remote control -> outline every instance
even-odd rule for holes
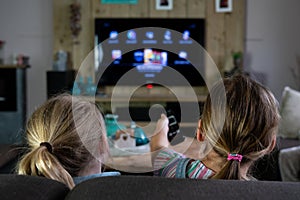
[[[175,117],[172,113],[173,112],[168,111],[167,114],[167,115],[169,122],[168,127],[169,125],[168,138],[168,139],[172,146],[173,145],[177,144],[183,141],[184,139],[184,138],[180,133],[179,135],[180,131],[179,125]]]

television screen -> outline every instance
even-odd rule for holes
[[[177,18],[138,18],[95,18],[95,65],[97,72],[97,77],[100,86],[127,85],[134,85],[153,84],[175,86],[184,86],[188,84],[195,86],[206,86],[202,76],[204,73],[204,59],[203,52],[205,36],[204,23],[204,19],[188,18],[179,19]]]

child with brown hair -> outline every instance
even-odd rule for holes
[[[198,123],[196,134],[196,138],[208,149],[207,154],[202,160],[196,160],[188,158],[181,154],[171,149],[167,138],[168,126],[168,120],[166,116],[162,115],[159,121],[154,135],[151,139],[151,151],[157,154],[153,159],[155,174],[159,176],[186,178],[206,179],[210,178],[219,179],[229,179],[248,180],[252,178],[249,174],[249,170],[254,161],[272,151],[276,143],[276,134],[278,126],[279,118],[277,103],[272,93],[265,87],[243,75],[239,75],[234,77],[226,79],[216,84],[212,89],[206,100],[201,118]],[[221,97],[219,99],[217,95],[222,93],[222,88],[225,89],[225,103]],[[211,99],[214,94],[214,101]]]

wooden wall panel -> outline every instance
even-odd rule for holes
[[[245,22],[244,24],[245,18],[245,14],[244,16],[245,10],[245,0],[233,0],[233,6],[234,12],[233,12],[229,14],[225,15],[225,19],[224,24],[226,32],[225,33],[225,55],[232,55],[232,53],[240,51],[243,52],[244,48],[244,44],[245,43],[240,40],[244,38],[245,32]]]
[[[72,39],[69,20],[70,16],[69,8],[70,2],[71,1],[66,1],[54,0],[53,3],[53,33],[54,31],[53,38],[53,42],[54,40],[53,47],[54,56],[57,51],[62,50],[69,52],[72,52]]]
[[[206,75],[206,78],[209,83],[207,84],[212,84],[215,80],[218,75],[216,71],[214,70],[216,65],[219,70],[219,71],[222,75],[221,69],[222,64],[224,49],[224,36],[225,32],[224,25],[224,14],[216,13],[215,10],[215,5],[214,1],[210,0],[206,0],[206,13],[205,17],[206,25],[206,40],[205,47],[208,53],[208,55],[206,59],[206,67],[205,71]]]
[[[76,0],[80,3],[81,7],[81,23],[82,29],[79,35],[78,39],[79,43],[77,44],[73,44],[73,53],[72,51],[74,63],[73,69],[79,69],[80,66],[81,68],[81,72],[83,72],[83,76],[90,76],[94,77],[94,69],[89,66],[85,65],[81,65],[84,60],[93,49],[94,45],[94,40],[92,39],[88,39],[88,40],[85,38],[94,38],[94,19],[91,11],[92,5],[92,1],[80,0]]]
[[[173,2],[173,9],[169,11],[168,12],[168,17],[173,18],[186,18],[187,14],[187,4],[188,0],[176,0],[174,1]]]
[[[124,18],[129,17],[129,5],[127,4],[112,4],[110,10],[111,8],[111,17],[119,18],[122,17]]]
[[[225,33],[226,31],[224,25],[224,13],[216,13],[215,10],[215,5],[214,1],[208,0],[206,2],[206,49],[220,70],[221,69],[224,62],[224,57],[223,57],[225,50]]]
[[[111,5],[109,4],[102,4],[101,5],[100,0],[89,0],[87,1],[92,1],[92,11],[94,18],[101,17],[105,18],[106,17],[111,17]]]
[[[205,12],[206,10],[206,0],[187,0],[186,7],[187,13],[186,13],[188,18],[205,18],[206,14]],[[209,0],[211,1],[213,0]]]
[[[80,25],[83,26],[78,38],[73,38],[71,33],[70,26],[70,15],[71,17],[70,9],[70,5],[75,1],[69,0],[63,0],[65,1],[58,0],[54,0],[53,3],[54,9],[53,14],[54,18],[53,22],[54,40],[53,48],[54,54],[60,50],[66,51],[70,53],[72,64],[71,68],[78,69],[80,65],[83,60],[93,47],[93,40],[87,40],[84,38],[93,38],[93,28],[92,24],[93,22],[93,18],[90,11],[92,6],[90,1],[78,0],[81,5],[81,13],[86,13],[81,15]],[[91,70],[86,68],[86,74],[90,74]]]
[[[233,66],[233,61],[232,56],[234,52],[244,52],[244,45],[245,23],[245,0],[233,0],[233,12],[227,13],[216,13],[214,1],[207,0],[206,3],[206,40],[207,50],[223,75],[224,70],[230,70]]]
[[[129,17],[136,17],[145,18],[149,17],[149,15],[150,1],[148,0],[138,0],[138,4],[134,5],[130,5],[129,8]]]

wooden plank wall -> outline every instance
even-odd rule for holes
[[[73,64],[72,68],[78,69],[82,61],[93,48],[94,18],[99,17],[134,17],[145,18],[149,17],[184,18],[206,18],[206,49],[222,73],[225,65],[230,58],[233,52],[244,51],[245,23],[245,8],[246,0],[233,0],[233,12],[229,13],[215,13],[215,0],[173,0],[173,10],[155,10],[155,0],[138,0],[138,5],[116,4],[118,5],[106,4],[101,4],[101,0],[53,0],[53,18],[54,36],[53,55],[59,50],[63,50],[71,52]],[[70,10],[69,5],[75,1],[81,4],[82,19],[81,20],[82,30],[78,38],[79,44],[75,44],[71,36],[70,28]],[[94,68],[91,66],[83,70],[85,76],[94,76]],[[208,68],[208,73],[210,73]]]

